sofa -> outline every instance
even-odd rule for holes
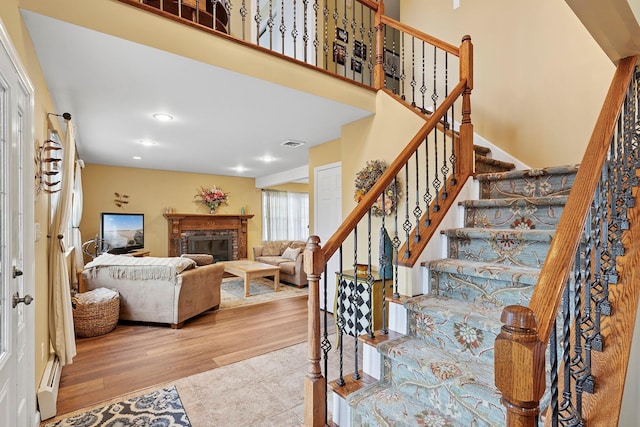
[[[263,241],[261,246],[253,247],[253,255],[255,261],[280,267],[280,281],[289,283],[301,288],[308,284],[307,276],[303,268],[303,252],[307,242],[295,240],[276,240],[274,241]]]
[[[222,263],[198,266],[194,259],[179,257],[158,258],[154,257],[134,257],[123,255],[102,254],[86,265],[82,273],[85,289],[90,290],[102,287],[117,290],[120,295],[120,319],[124,320],[171,324],[172,328],[181,328],[185,321],[205,311],[218,308],[220,304],[220,289],[224,268]]]

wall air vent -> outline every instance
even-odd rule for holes
[[[305,144],[304,142],[292,140],[287,140],[280,145],[291,148],[297,148]]]

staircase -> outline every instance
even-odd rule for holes
[[[502,326],[500,318],[504,306],[513,304],[528,305],[531,296],[577,171],[577,165],[479,175],[480,200],[464,202],[464,228],[448,230],[444,233],[448,241],[448,258],[430,262],[428,268],[432,293],[408,299],[404,305],[408,313],[408,335],[383,342],[376,347],[383,360],[382,379],[349,395],[348,402],[352,409],[352,425],[363,426],[389,425],[400,426],[496,426],[505,424],[505,409],[500,400],[501,395],[494,385],[494,342]]]

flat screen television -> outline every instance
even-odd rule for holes
[[[144,248],[144,214],[134,213],[101,213],[101,238],[108,253],[117,254],[122,254],[139,249]]]

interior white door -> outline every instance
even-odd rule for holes
[[[33,179],[31,145],[27,140],[31,140],[32,118],[32,88],[4,29],[0,22],[0,310],[0,426],[33,426],[36,420],[34,384],[33,323],[34,317],[33,308],[26,306],[30,301],[33,290],[33,265],[24,265],[25,240],[33,235],[25,236],[25,206],[33,205],[31,185],[25,186],[28,179]],[[29,219],[33,221],[33,208],[28,211]]]
[[[321,245],[326,242],[337,229],[342,222],[342,194],[341,171],[341,163],[333,163],[327,165],[321,166],[314,169],[314,233],[320,237],[321,241]],[[327,298],[326,311],[334,312],[334,304],[336,284],[335,277],[335,273],[339,268],[339,263],[338,252],[332,257],[327,264]],[[320,282],[321,308],[325,309],[323,294],[324,290],[324,274]]]

